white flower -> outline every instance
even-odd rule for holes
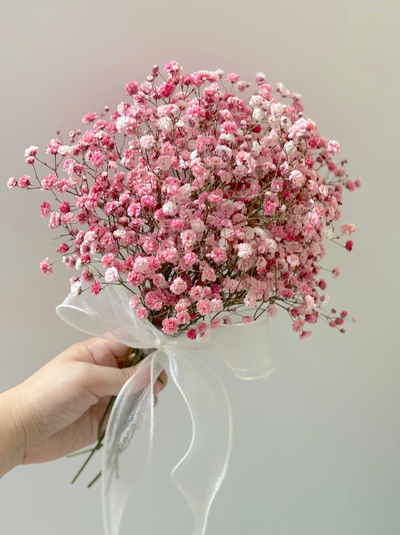
[[[180,194],[182,198],[186,198],[190,197],[192,190],[192,186],[189,184],[184,184],[180,189]]]
[[[331,239],[333,236],[333,230],[331,226],[324,226],[322,229],[321,233],[324,238]]]
[[[65,156],[71,156],[71,147],[67,145],[62,145],[58,147],[58,153]]]
[[[126,235],[126,230],[122,229],[118,229],[113,232],[113,236],[118,239],[124,238]]]
[[[256,108],[253,110],[252,117],[256,122],[260,122],[264,119],[265,115],[265,114],[263,110],[259,108]]]
[[[264,243],[264,244],[266,248],[267,252],[271,253],[275,253],[277,249],[277,243],[274,239],[268,238],[267,238]]]
[[[252,247],[250,243],[242,243],[238,245],[238,254],[239,258],[243,258],[245,260],[249,259],[251,256],[253,251]]]
[[[290,142],[286,142],[284,146],[284,150],[288,156],[289,155],[296,149],[296,147],[293,141],[288,141]]]
[[[157,123],[160,129],[165,133],[171,132],[173,129],[173,125],[172,120],[168,117],[161,117],[158,121]]]
[[[81,181],[81,179],[78,174],[73,173],[69,178],[69,184],[73,187],[80,185]]]
[[[271,112],[275,117],[280,118],[283,112],[283,105],[278,102],[276,103],[271,104]]]
[[[37,151],[40,148],[36,146],[31,146],[25,150],[25,158],[36,155]]]
[[[253,108],[262,107],[264,100],[260,95],[252,95],[249,101],[249,106]]]
[[[224,132],[220,134],[219,139],[220,140],[225,140],[229,142],[233,142],[235,141],[235,137],[234,134],[228,133],[224,133]]]
[[[162,209],[164,214],[167,215],[173,216],[174,215],[177,213],[178,209],[177,204],[172,201],[168,201],[163,205]]]
[[[267,236],[266,232],[262,229],[258,227],[254,227],[254,233],[259,236],[262,240],[264,240],[268,237]]]
[[[89,243],[95,240],[96,239],[96,235],[95,232],[91,231],[87,231],[85,234],[84,238],[84,242]]]
[[[81,286],[81,281],[79,280],[71,284],[71,294],[76,297],[77,296],[79,296],[82,291]]]
[[[202,335],[198,334],[196,340],[203,343],[209,342],[208,341],[210,338],[210,330],[208,330]]]
[[[117,281],[119,276],[119,275],[118,271],[116,267],[110,267],[105,271],[105,275],[104,275],[106,283],[113,283]]]
[[[191,220],[191,226],[194,231],[199,232],[203,232],[205,228],[205,226],[202,220],[198,218],[195,218]]]
[[[326,305],[328,304],[330,296],[327,292],[326,294],[320,296],[321,304],[325,306]]]
[[[76,262],[75,267],[77,270],[81,270],[83,269],[83,265],[81,259],[82,258],[78,258]]]
[[[309,295],[306,295],[305,298],[305,303],[306,307],[305,312],[307,314],[311,313],[312,311],[315,307],[316,306],[313,297]]]
[[[225,154],[230,158],[232,154],[232,150],[228,147],[224,145],[217,145],[215,149],[216,153],[219,155]]]
[[[224,76],[224,71],[222,69],[218,69],[214,71],[211,73],[219,78],[222,78],[223,74]]]
[[[256,295],[254,291],[252,290],[250,290],[247,294],[244,301],[245,305],[250,307],[254,307],[256,304]]]
[[[280,82],[278,83],[277,84],[277,91],[281,93],[284,96],[288,96],[290,93],[288,89]]]
[[[257,141],[253,140],[251,152],[253,153],[255,157],[258,157],[260,155],[261,151],[261,147],[259,143]]]

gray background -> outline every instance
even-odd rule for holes
[[[155,2],[87,0],[80,2],[2,0],[1,9],[1,152],[2,199],[1,266],[2,339],[0,391],[14,386],[82,336],[59,321],[53,309],[67,295],[70,272],[59,264],[52,277],[44,277],[37,263],[51,252],[53,235],[37,212],[43,193],[6,190],[5,180],[31,171],[24,162],[24,149],[34,143],[43,149],[58,127],[67,139],[69,130],[81,127],[81,117],[88,111],[101,111],[106,103],[113,109],[125,99],[124,84],[132,79],[142,81],[155,63],[161,66],[174,58],[189,72],[200,69],[235,71],[252,83],[256,72],[263,71],[272,85],[278,82],[303,95],[305,114],[317,122],[323,136],[340,142],[351,178],[362,177],[363,188],[346,194],[342,220],[357,224],[354,252],[330,247],[325,267],[342,266],[342,278],[329,281],[330,304],[360,317],[357,325],[350,324],[344,336],[320,324],[309,342],[299,342],[283,313],[269,323],[270,345],[277,371],[266,379],[253,383],[236,380],[220,362],[215,362],[231,394],[235,425],[234,450],[229,472],[211,510],[208,535],[394,535],[400,533],[399,271],[399,50],[400,12],[398,0],[249,1]],[[98,470],[99,458],[73,487],[69,483],[82,459],[64,459],[48,464],[19,467],[0,481],[0,533],[7,535],[95,535],[102,533],[99,485],[89,491],[84,486]],[[169,472],[189,444],[189,416],[176,391],[171,384],[161,397],[156,416],[156,446],[153,467],[131,500],[121,533],[190,535],[190,513],[180,493],[169,483]]]

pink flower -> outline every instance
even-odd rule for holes
[[[61,217],[60,213],[56,212],[52,212],[48,224],[49,228],[54,229],[60,226],[61,224]]]
[[[92,284],[91,289],[91,293],[95,295],[96,295],[100,292],[101,288],[101,284],[98,282],[96,282]]]
[[[289,265],[293,268],[294,268],[300,264],[299,258],[296,254],[292,254],[287,256],[286,259]]]
[[[142,206],[146,208],[154,208],[157,204],[157,202],[154,196],[150,195],[145,195],[141,197],[140,201]]]
[[[178,330],[179,325],[178,324],[178,320],[175,318],[165,318],[162,322],[162,331],[167,334],[171,334],[169,335],[175,334]]]
[[[140,304],[140,297],[137,295],[135,295],[130,298],[129,304],[132,309],[137,309]]]
[[[216,264],[221,264],[227,260],[227,257],[226,252],[224,249],[220,248],[215,248],[211,253],[211,257]]]
[[[50,154],[54,154],[53,155],[58,153],[58,150],[61,145],[61,141],[58,139],[52,139],[48,144],[46,151],[46,153]]]
[[[292,171],[289,177],[289,179],[294,188],[301,188],[304,184],[306,180],[305,176],[299,170],[296,170]]]
[[[58,252],[63,253],[67,252],[69,250],[69,246],[65,243],[62,243],[57,250]]]
[[[197,334],[195,329],[192,328],[187,331],[187,337],[192,340],[195,340],[197,338]]]
[[[337,266],[332,270],[333,278],[336,278],[340,276],[341,272],[341,271],[340,267]]]
[[[341,226],[341,231],[344,235],[345,234],[351,235],[354,234],[356,229],[354,224],[350,223],[346,223]]]
[[[202,288],[199,286],[194,286],[190,291],[190,296],[194,301],[198,301],[201,299],[202,295]]]
[[[51,211],[51,207],[49,202],[45,201],[41,204],[40,210],[40,214],[43,218],[47,216]]]
[[[292,326],[292,330],[295,332],[301,332],[303,328],[305,323],[303,319],[299,318],[298,318],[293,322]]]
[[[44,274],[50,274],[53,272],[49,257],[46,258],[40,262],[40,268]]]
[[[210,327],[211,329],[215,329],[219,327],[221,324],[221,319],[219,318],[214,318],[210,323]]]
[[[145,135],[140,138],[140,146],[145,150],[151,150],[155,145],[155,140],[154,136],[150,135]]]
[[[129,273],[127,279],[128,284],[129,284],[136,287],[142,284],[145,279],[144,275],[143,275],[139,272],[135,270]]]
[[[26,175],[20,178],[18,182],[18,186],[21,188],[27,188],[30,184],[30,176]]]
[[[211,311],[211,304],[209,300],[203,299],[199,301],[198,302],[196,307],[198,312],[203,316],[209,315]]]
[[[300,341],[301,340],[305,340],[309,339],[312,335],[312,332],[310,331],[302,331],[299,336]]]
[[[92,164],[96,167],[100,167],[103,166],[104,162],[104,156],[102,152],[103,151],[97,150],[96,151],[92,151],[88,153],[88,158]]]
[[[145,308],[141,307],[136,310],[136,314],[138,319],[147,319],[149,315],[149,310]]]
[[[216,279],[215,271],[210,267],[209,266],[205,266],[202,271],[202,279],[203,281],[207,281],[214,282]]]
[[[70,205],[68,201],[65,201],[60,204],[60,209],[59,207],[61,213],[65,214],[69,212],[70,212]]]
[[[97,119],[98,116],[96,112],[91,112],[93,113],[88,113],[83,117],[82,122],[86,124],[93,122]]]
[[[346,241],[345,247],[348,251],[352,251],[353,247],[353,241],[351,240],[347,240],[349,241]]]
[[[177,277],[173,282],[170,287],[170,291],[175,294],[178,295],[184,292],[187,288],[187,284],[181,277]]]
[[[266,205],[265,203],[264,214],[268,216],[269,216],[274,214],[276,210],[277,205],[276,204],[269,201],[267,201]]]
[[[107,283],[114,283],[118,280],[119,276],[119,273],[116,267],[109,267],[105,272],[104,278]]]
[[[16,177],[12,177],[7,181],[7,185],[9,189],[16,187],[18,185],[18,181],[14,178]]]
[[[47,174],[43,179],[41,183],[41,188],[44,190],[48,190],[55,186],[58,180],[57,175],[53,174]]]
[[[223,310],[224,306],[223,301],[220,299],[212,299],[211,302],[211,311],[214,312],[220,312]]]
[[[139,85],[136,81],[132,81],[127,84],[126,84],[125,88],[126,92],[129,96],[133,96],[138,93],[138,89]]]
[[[340,146],[338,142],[333,140],[331,142],[330,140],[327,146],[327,149],[331,156],[335,156],[340,150]]]
[[[32,157],[36,155],[39,148],[40,147],[35,146],[31,146],[25,150],[25,158]]]

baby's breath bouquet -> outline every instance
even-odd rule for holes
[[[301,96],[278,83],[274,91],[263,73],[257,73],[255,90],[237,74],[203,70],[185,75],[177,62],[171,61],[164,66],[164,76],[156,65],[143,83],[132,81],[126,84],[126,97],[112,113],[107,105],[101,113],[91,112],[82,117],[87,129],[72,130],[64,140],[59,132],[47,145],[48,160],[40,159],[38,146],[31,146],[24,153],[32,171],[18,179],[10,178],[7,186],[29,190],[39,189],[48,195],[40,208],[40,216],[48,219],[48,227],[62,233],[57,248],[58,259],[71,271],[71,300],[90,300],[93,311],[97,307],[96,300],[118,288],[119,296],[126,300],[126,314],[138,325],[149,325],[162,337],[157,348],[167,353],[165,340],[185,339],[196,348],[226,334],[229,325],[258,324],[262,316],[274,317],[280,309],[286,312],[293,331],[303,340],[311,336],[310,326],[321,320],[342,333],[347,311],[327,310],[326,280],[321,275],[321,261],[325,255],[324,240],[329,239],[346,251],[352,251],[355,226],[351,223],[339,224],[344,191],[360,187],[361,179],[350,180],[345,170],[346,160],[335,161],[340,149],[338,141],[329,141],[320,135],[316,123],[304,116]],[[57,256],[52,254],[39,263],[44,274],[52,273]],[[128,364],[136,363],[147,354],[143,348],[134,346]],[[104,421],[99,432],[99,441],[90,454],[103,446]],[[327,269],[337,278],[340,268]],[[243,353],[241,370],[245,368],[247,355]],[[114,398],[105,416],[109,414]]]

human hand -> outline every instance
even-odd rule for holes
[[[0,395],[0,467],[0,477],[16,465],[43,462],[53,460],[92,444],[97,440],[98,428],[111,396],[117,395],[124,384],[136,371],[136,366],[120,369],[117,364],[127,355],[129,348],[121,343],[109,341],[99,338],[92,338],[71,346],[18,386]],[[167,376],[164,370],[153,388],[155,396],[167,384]]]

